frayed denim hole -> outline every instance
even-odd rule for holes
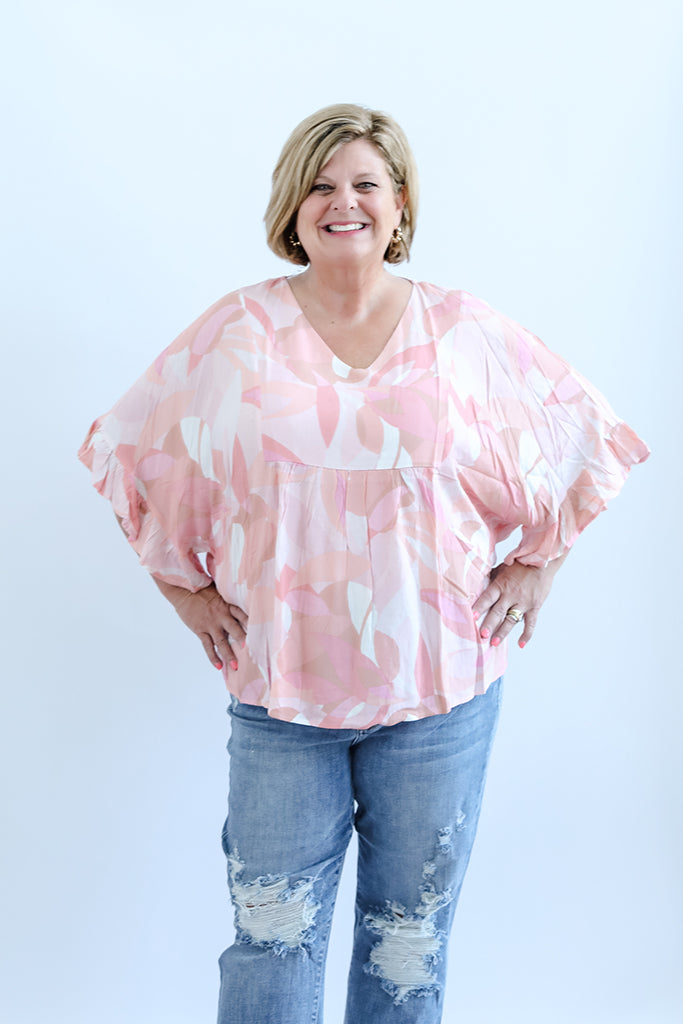
[[[289,952],[301,951],[309,952],[315,937],[315,918],[321,904],[313,895],[314,878],[302,878],[291,883],[286,875],[272,875],[262,876],[250,882],[242,882],[239,877],[245,867],[234,852],[229,858],[229,881],[235,912],[235,923],[238,941],[258,945],[269,949],[276,955],[284,955]]]

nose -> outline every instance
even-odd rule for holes
[[[345,210],[354,208],[357,204],[357,196],[351,184],[339,184],[335,190],[332,205],[334,210]]]

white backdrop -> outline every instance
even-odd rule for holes
[[[560,574],[531,646],[512,652],[506,699],[477,845],[456,919],[445,1020],[482,1024],[668,1024],[681,1021],[681,706],[678,508],[681,502],[679,399],[681,367],[681,61],[683,5],[675,0],[577,0],[566,6],[539,0],[362,4],[127,0],[28,0],[5,15],[2,47],[5,252],[3,270],[4,570],[3,864],[2,1016],[10,1024],[191,1024],[214,1020],[218,955],[232,935],[220,842],[227,776],[225,694],[216,674],[140,568],[74,455],[92,419],[111,405],[165,345],[216,298],[240,285],[289,271],[266,250],[262,221],[273,163],[287,134],[302,117],[326,103],[349,100],[389,110],[409,133],[421,171],[423,203],[409,276],[468,289],[530,328],[592,380],[654,449],[610,509],[588,530]],[[352,916],[353,852],[344,877],[330,958],[326,1022],[340,1024]]]

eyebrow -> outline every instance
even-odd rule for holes
[[[363,170],[353,177],[375,177],[380,173],[377,171]],[[322,178],[324,178],[329,181],[334,180],[321,172],[316,175],[315,180]]]

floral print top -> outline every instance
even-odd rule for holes
[[[335,356],[305,318],[285,277],[241,289],[224,297],[177,338],[109,412],[94,423],[78,456],[91,469],[97,490],[111,501],[143,566],[159,578],[194,591],[214,582],[223,597],[249,614],[248,637],[236,671],[225,675],[228,689],[242,701],[263,706],[277,719],[327,728],[365,728],[442,713],[484,691],[505,669],[506,645],[494,648],[479,638],[470,607],[486,585],[498,542],[521,527],[520,545],[505,558],[538,567],[563,554],[624,483],[630,466],[646,459],[649,450],[588,382],[530,333],[469,294],[416,282],[401,321],[378,358],[366,369],[351,368]]]

